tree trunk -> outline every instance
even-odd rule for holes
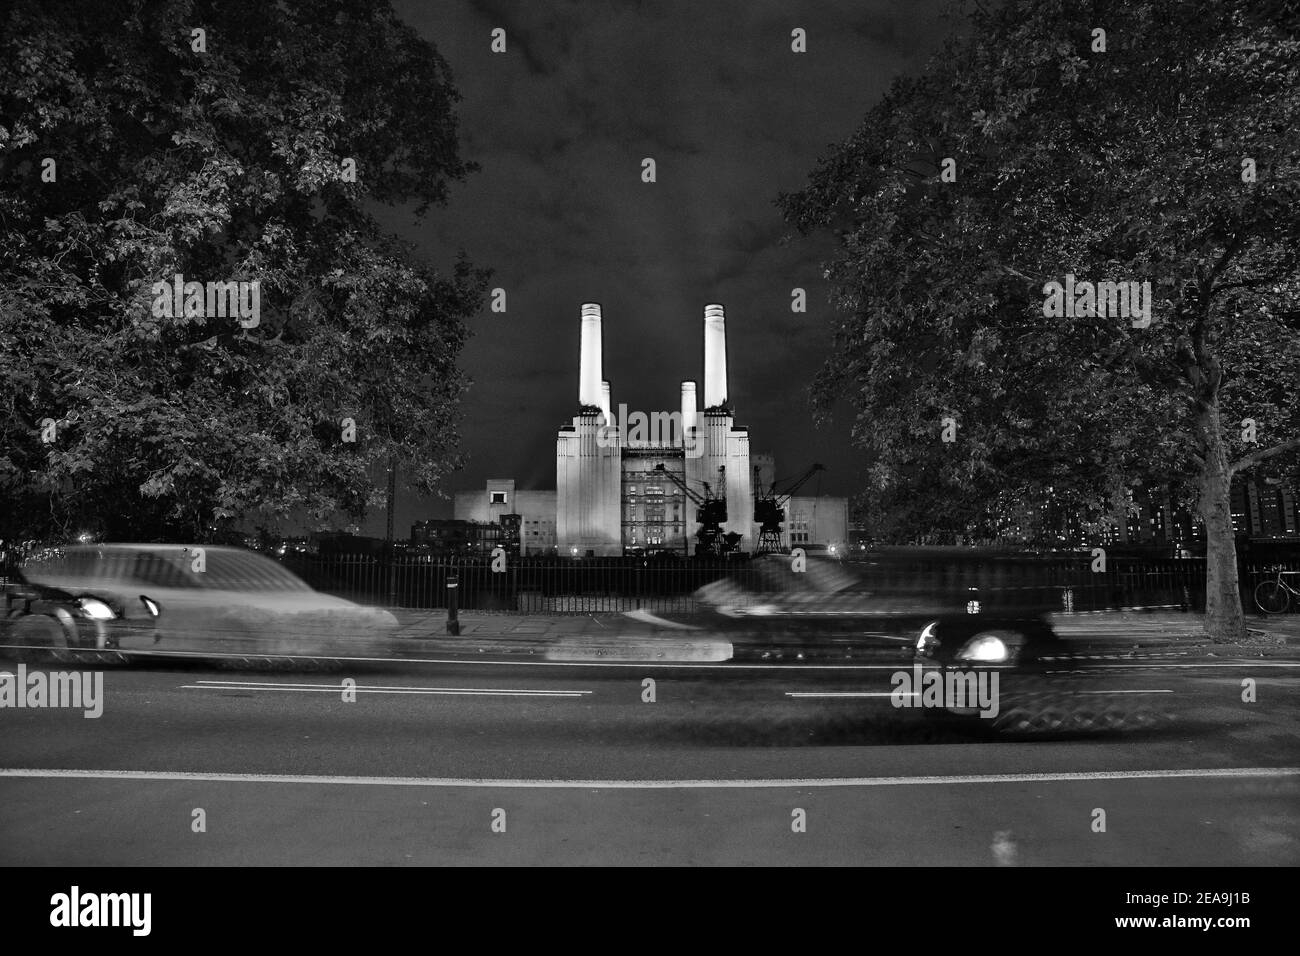
[[[1245,626],[1240,596],[1235,537],[1231,511],[1231,472],[1216,399],[1205,408],[1201,417],[1202,432],[1206,438],[1204,467],[1202,471],[1199,506],[1206,530],[1207,562],[1205,631],[1212,641],[1227,643],[1238,642],[1245,637]]]

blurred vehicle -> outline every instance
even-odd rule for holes
[[[695,596],[711,630],[728,634],[738,659],[754,661],[871,661],[916,674],[906,685],[912,689],[933,671],[944,686],[985,686],[996,689],[997,705],[981,713],[995,730],[1022,733],[1107,729],[1153,724],[1159,716],[1089,682],[1091,665],[1056,634],[1051,615],[1061,607],[1060,589],[1018,584],[1032,576],[1017,572],[1020,563],[1034,558],[956,549],[900,549],[865,566],[809,555],[797,572],[791,556],[769,555],[698,590]],[[943,705],[939,712],[966,718],[977,716],[977,707]]]
[[[158,603],[144,594],[138,599],[145,613],[128,618],[125,609],[116,601],[20,581],[0,587],[0,659],[29,660],[38,661],[45,658],[61,659],[68,656],[68,651],[87,650],[116,650],[151,646],[157,639],[155,623],[160,611]]]
[[[98,599],[121,611],[122,620],[131,625],[151,616],[143,594],[158,608],[154,649],[286,655],[331,652],[390,636],[398,623],[390,613],[318,592],[277,562],[255,552],[224,546],[148,544],[105,544],[59,548],[34,557],[21,567],[25,582]]]
[[[796,573],[791,556],[769,555],[755,559],[743,572],[727,576],[696,591],[696,599],[702,609],[723,619],[713,625],[726,630],[748,631],[773,647],[802,648],[811,653],[844,645],[885,657],[910,656],[920,645],[927,660],[953,664],[964,662],[1012,666],[1065,652],[1051,625],[1050,615],[1059,602],[1039,595],[982,589],[977,579],[915,566],[901,559],[890,560],[887,567],[862,568],[810,553]],[[1002,649],[988,641],[975,642],[997,634]]]

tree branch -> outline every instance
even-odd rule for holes
[[[1294,449],[1300,449],[1300,436],[1269,448],[1260,450],[1247,455],[1230,465],[1230,474],[1234,474],[1247,469],[1262,461],[1285,453]]]
[[[1222,370],[1216,357],[1207,353],[1207,332],[1212,304],[1216,291],[1215,282],[1245,243],[1248,233],[1242,232],[1234,237],[1208,272],[1202,274],[1196,284],[1197,293],[1192,330],[1190,334],[1190,355],[1185,357],[1195,363],[1195,370],[1184,367],[1189,379],[1205,399],[1212,399],[1217,392],[1222,378]]]
[[[1249,235],[1249,229],[1237,234],[1228,245],[1205,279],[1203,287],[1206,300],[1212,297],[1215,291],[1215,284],[1228,265],[1244,245]]]
[[[999,267],[1002,271],[1008,274],[1036,284],[1043,284],[1046,280],[1041,277],[1036,278],[1005,264],[1000,264]]]
[[[1215,294],[1234,289],[1247,289],[1268,286],[1278,283],[1286,279],[1292,273],[1283,271],[1271,275],[1249,280],[1244,280],[1218,284],[1214,289]]]

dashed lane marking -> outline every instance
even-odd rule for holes
[[[864,692],[792,692],[786,691],[784,695],[793,698],[890,698],[897,695],[898,691]],[[1135,694],[1171,694],[1175,691],[1168,689],[1127,689],[1125,690],[1104,690],[1084,691],[1076,692],[1082,695]],[[906,692],[901,696],[910,697],[918,697],[923,696],[918,692]]]
[[[209,690],[281,691],[325,693],[337,695],[342,692],[353,691],[357,693],[411,695],[488,696],[571,698],[579,698],[593,694],[591,690],[551,690],[529,689],[439,687],[384,685],[365,685],[347,686],[341,683],[327,684],[288,682],[269,682],[200,680],[197,684],[182,685],[180,689]]]

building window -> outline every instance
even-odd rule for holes
[[[507,503],[507,492],[503,491],[494,491],[490,493],[490,499],[492,504],[503,504]]]

